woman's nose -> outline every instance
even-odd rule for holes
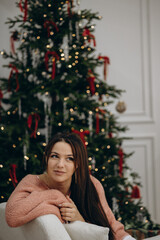
[[[57,164],[57,166],[62,167],[64,166],[64,159],[61,158],[61,160],[60,158]]]

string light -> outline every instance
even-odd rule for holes
[[[107,149],[110,149],[110,145],[107,145]]]
[[[72,66],[75,66],[77,64],[73,63],[72,62]]]
[[[3,168],[3,166],[4,165],[0,164],[0,168]]]
[[[1,51],[1,55],[5,54],[3,53],[5,52]]]
[[[44,89],[46,87],[42,86],[41,85],[41,89]]]
[[[118,221],[121,221],[123,219],[120,217],[119,216]]]
[[[128,202],[128,201],[126,201],[125,203],[127,206]]]
[[[75,35],[77,34],[72,34],[73,37],[77,36]]]
[[[72,68],[72,65],[68,65],[69,68]]]
[[[80,128],[80,132],[83,132],[85,130],[81,129]]]
[[[40,36],[37,36],[38,41],[40,38]]]
[[[98,168],[95,168],[96,173],[98,170]]]
[[[48,4],[48,7],[51,7],[51,4]]]
[[[44,14],[43,17],[46,18],[47,16],[48,15]]]
[[[84,49],[84,46],[81,46],[81,49]]]
[[[4,199],[4,196],[1,196],[1,199]]]
[[[101,132],[104,132],[106,130],[103,128],[102,127]]]
[[[24,159],[29,160],[29,157],[28,156],[24,156]]]
[[[79,52],[75,52],[75,55],[79,55]]]
[[[89,114],[92,115],[94,113],[91,111],[89,111]]]
[[[58,10],[61,10],[63,8],[59,7]]]
[[[70,110],[71,113],[74,111],[72,107]]]
[[[91,51],[91,48],[89,47],[86,49],[89,51]]]
[[[40,134],[40,132],[37,132],[38,137]]]
[[[72,118],[70,118],[71,121],[75,121],[74,120],[73,116]]]
[[[105,169],[107,168],[104,166],[102,166],[103,171]]]
[[[60,18],[60,21],[63,21],[63,18]]]
[[[78,61],[78,60],[76,60],[75,62],[77,65]]]
[[[34,19],[30,19],[30,22],[34,21],[32,20]]]
[[[91,161],[92,159],[92,157],[89,157],[88,160]]]
[[[62,123],[58,123],[58,126],[62,126]]]
[[[52,31],[51,30],[50,35],[54,35],[54,32]]]
[[[96,151],[99,151],[99,148],[96,148]]]
[[[2,132],[4,129],[3,125],[1,128]]]
[[[46,145],[46,143],[41,144],[45,147]]]
[[[35,154],[34,157],[37,158],[37,154]]]
[[[31,70],[28,68],[27,67],[26,72],[29,72]]]
[[[14,148],[16,148],[16,145],[14,144],[11,146]]]
[[[73,48],[76,48],[76,46],[77,45],[73,44]]]

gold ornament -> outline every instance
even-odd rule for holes
[[[122,113],[126,111],[126,103],[123,101],[119,101],[116,106],[116,108],[117,112]]]

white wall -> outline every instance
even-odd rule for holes
[[[159,107],[160,99],[159,95],[160,91],[160,43],[160,30],[159,26],[160,22],[160,0],[106,0],[81,0],[81,8],[89,8],[94,11],[98,11],[103,18],[97,23],[96,30],[97,52],[110,57],[111,63],[109,67],[108,82],[115,85],[121,89],[125,89],[126,91],[121,100],[125,101],[127,105],[127,111],[122,114],[118,114],[121,122],[127,124],[130,130],[124,135],[133,137],[133,139],[125,142],[124,147],[127,152],[135,151],[135,154],[128,160],[128,164],[141,176],[141,180],[143,187],[141,191],[144,203],[147,207],[152,216],[152,218],[160,222],[160,192],[159,188],[160,180],[159,174],[160,170],[160,128],[159,124],[160,120],[160,114]],[[117,114],[113,108],[113,112]]]
[[[160,65],[160,30],[159,26],[160,22],[160,1],[158,0],[94,0],[81,0],[80,8],[92,9],[94,12],[98,11],[103,18],[97,22],[96,31],[97,53],[109,56],[111,63],[109,67],[108,82],[115,85],[121,89],[125,89],[126,91],[121,100],[125,101],[127,105],[127,111],[121,115],[119,113],[120,121],[128,125],[130,129],[125,135],[132,137],[134,140],[126,141],[124,147],[127,152],[135,151],[135,154],[128,160],[129,165],[139,173],[143,187],[141,190],[144,203],[148,208],[153,218],[160,223],[160,189],[159,191],[160,178],[159,174],[160,170],[160,116],[159,106],[160,100]],[[0,0],[0,49],[9,49],[9,33],[7,27],[4,23],[7,16],[16,16],[17,10],[14,6],[14,1],[6,0]],[[9,73],[1,67],[2,59],[0,56],[0,77]],[[113,112],[116,113],[113,107]]]

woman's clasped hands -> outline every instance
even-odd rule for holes
[[[61,213],[62,220],[64,220],[64,222],[82,221],[85,221],[78,210],[75,204],[69,196],[66,196],[66,197],[68,201],[69,202],[63,203],[58,205],[60,210],[60,215]]]

